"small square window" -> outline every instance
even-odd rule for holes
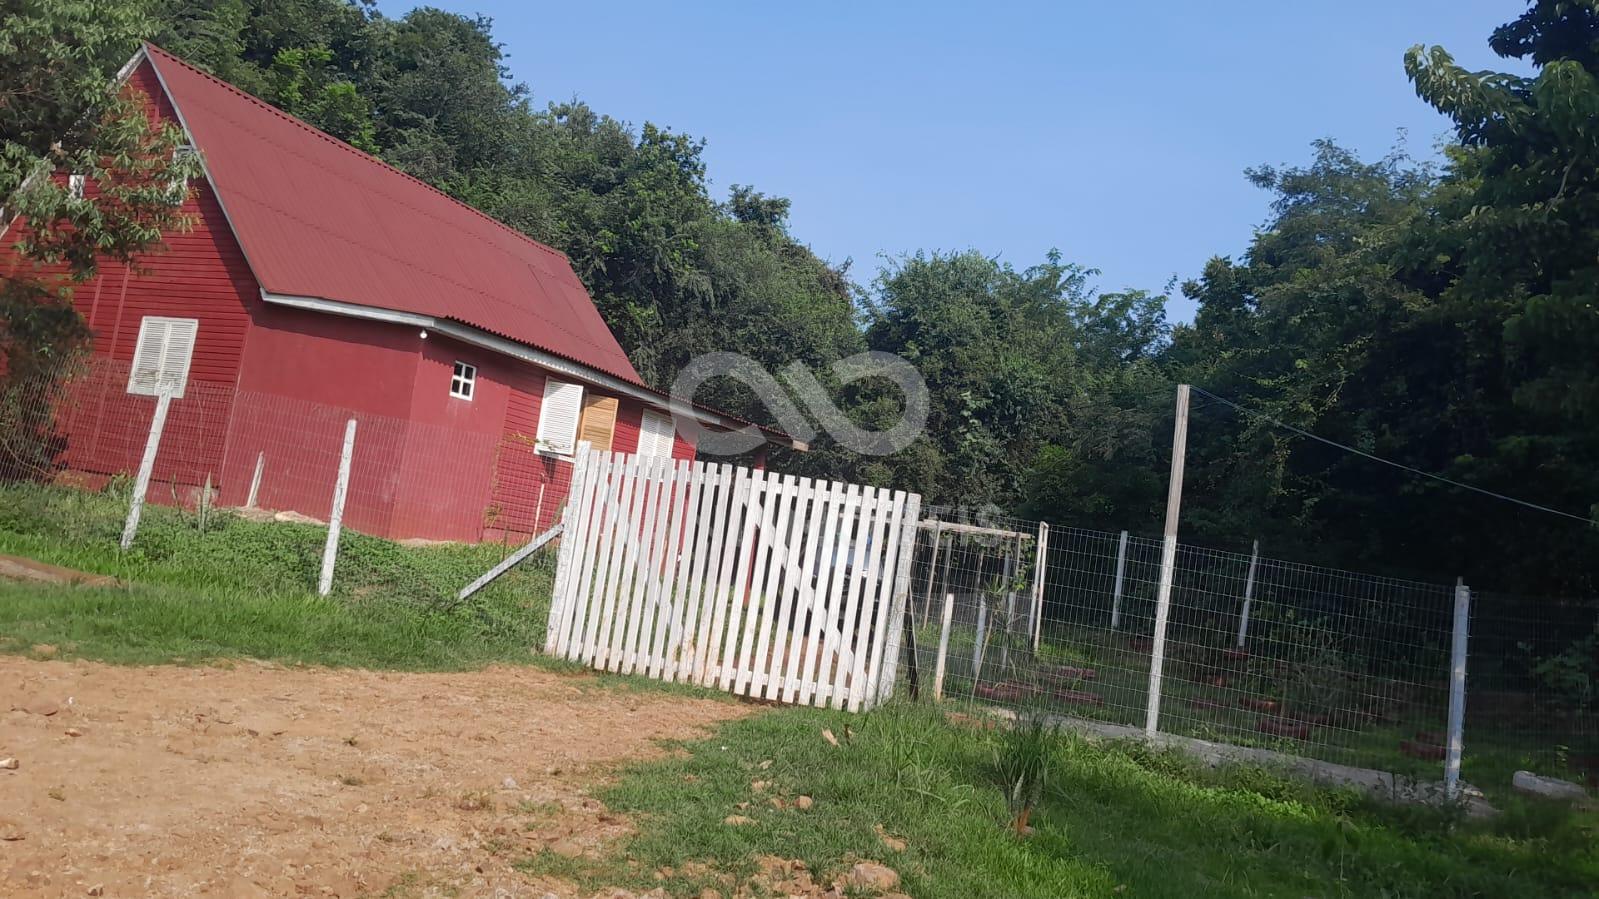
[[[476,370],[475,366],[463,362],[458,361],[454,362],[450,393],[452,397],[471,400],[474,394]]]

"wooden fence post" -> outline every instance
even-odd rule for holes
[[[936,660],[934,683],[934,695],[935,701],[941,701],[943,697],[943,688],[952,622],[954,599],[953,593],[946,593],[943,606],[941,632]]]
[[[1110,626],[1111,630],[1115,630],[1119,627],[1121,604],[1124,588],[1124,578],[1129,540],[1129,531],[1123,530],[1120,536],[1113,593],[1113,605]]]
[[[1145,732],[1152,734],[1158,730],[1164,656],[1173,584],[1189,413],[1190,385],[1178,385],[1172,457],[1162,550],[1162,565],[1158,590],[1146,713]]]
[[[1239,650],[1244,649],[1250,617],[1251,608],[1259,558],[1259,540],[1254,540],[1251,558],[1247,573],[1243,603],[1237,635],[1236,645]]]
[[[121,549],[125,551],[130,548],[137,531],[172,397],[170,390],[164,390],[158,394],[149,432],[134,487],[129,509],[120,543]]]
[[[926,626],[930,613],[931,599],[938,560],[942,544],[942,520],[934,523],[933,534],[933,545],[927,573],[927,582],[922,611],[922,625]]]
[[[341,453],[340,464],[336,481],[318,585],[318,594],[325,597],[330,593],[348,487],[357,422],[353,417],[347,421]]]
[[[1445,763],[1445,796],[1451,800],[1457,799],[1460,792],[1460,770],[1463,748],[1463,736],[1469,615],[1471,592],[1461,579],[1455,588],[1451,658],[1451,671],[1448,719],[1448,738]]]

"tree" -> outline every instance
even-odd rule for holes
[[[80,349],[88,333],[70,304],[72,282],[91,277],[102,258],[128,262],[159,245],[162,232],[187,224],[179,208],[183,185],[198,166],[192,156],[177,152],[183,138],[177,127],[154,123],[146,116],[142,97],[118,85],[114,76],[154,25],[138,7],[99,0],[6,0],[0,22],[0,106],[0,225],[20,229],[17,252],[36,263],[60,266],[68,274],[65,284],[27,268],[0,277],[0,372],[13,381],[55,368]],[[83,178],[81,190],[67,173]]]

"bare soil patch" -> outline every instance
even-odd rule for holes
[[[96,587],[116,587],[122,585],[116,578],[104,575],[91,574],[16,556],[0,554],[0,579],[27,582],[63,585],[78,585]]]
[[[510,865],[547,847],[563,854],[589,854],[628,831],[628,824],[586,794],[616,763],[661,753],[657,740],[693,737],[714,722],[749,713],[749,707],[709,700],[602,688],[592,678],[505,667],[467,673],[426,674],[290,668],[245,661],[226,667],[117,667],[100,664],[0,657],[0,759],[16,758],[16,769],[0,769],[0,896],[360,896],[365,895],[574,896],[570,883],[532,880]]]

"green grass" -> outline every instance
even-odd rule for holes
[[[493,544],[408,547],[345,530],[330,598],[314,595],[326,529],[319,526],[249,520],[213,511],[203,533],[194,514],[165,506],[147,506],[134,548],[125,554],[117,549],[126,500],[117,490],[95,493],[30,485],[0,485],[0,552],[121,579],[120,588],[63,587],[0,582],[0,651],[24,652],[37,643],[55,645],[62,654],[122,663],[145,663],[250,657],[311,664],[416,669],[459,669],[497,662],[539,662],[554,566],[548,552],[526,562],[463,604],[453,601],[455,592],[502,558],[509,548]]]
[[[1030,820],[1036,832],[1023,840],[1006,829],[1011,818],[998,772],[997,733],[947,722],[927,707],[893,704],[864,716],[805,709],[783,709],[727,724],[712,738],[687,744],[678,756],[634,767],[601,796],[613,809],[634,815],[640,830],[611,857],[592,863],[539,854],[522,863],[526,870],[572,878],[584,889],[616,883],[654,884],[653,873],[667,865],[675,871],[664,883],[671,894],[693,896],[715,881],[681,873],[691,859],[744,878],[762,853],[798,859],[830,879],[853,858],[880,860],[902,873],[905,892],[920,899],[1037,896],[1333,896],[1454,897],[1591,896],[1599,878],[1599,845],[1594,820],[1557,807],[1516,801],[1492,822],[1467,821],[1451,811],[1384,806],[1351,792],[1321,790],[1253,768],[1203,770],[1185,758],[1134,745],[1096,744],[1065,734],[1055,742],[1042,801]],[[766,796],[813,796],[810,811],[771,808]],[[909,844],[902,854],[883,847],[877,826]],[[755,818],[753,826],[730,826],[722,822],[731,813]],[[826,727],[844,743],[833,748],[819,735]],[[764,793],[751,789],[757,779],[774,782]]]

